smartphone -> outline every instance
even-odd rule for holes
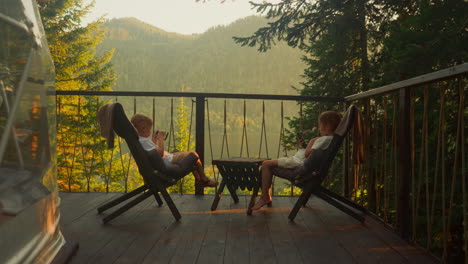
[[[302,148],[306,148],[307,146],[307,144],[304,139],[302,135],[302,134],[297,133],[296,136],[297,139],[299,143]]]
[[[159,133],[164,133],[164,139],[165,141],[168,137],[169,133],[162,131],[156,131],[155,134],[156,135]]]

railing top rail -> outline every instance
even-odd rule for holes
[[[385,94],[399,89],[413,87],[435,82],[440,81],[446,79],[453,78],[457,76],[468,74],[468,63],[458,65],[438,71],[416,77],[402,81],[394,83],[353,95],[347,96],[343,99],[347,102],[365,98],[373,96]]]
[[[148,97],[148,96],[171,97],[196,97],[215,98],[238,99],[256,99],[275,100],[298,101],[306,101],[329,102],[343,102],[344,98],[334,97],[306,96],[292,95],[283,95],[261,94],[246,94],[224,93],[206,93],[184,92],[162,92],[140,91],[70,91],[58,90],[55,95],[72,95],[95,96],[143,96]]]

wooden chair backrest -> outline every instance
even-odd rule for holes
[[[339,150],[346,135],[349,131],[353,125],[356,117],[358,113],[358,109],[352,104],[347,110],[343,116],[336,130],[332,140],[330,144],[327,149],[323,150],[319,149],[313,151],[311,155],[304,161],[304,171],[306,174],[314,172],[319,172],[322,180],[327,176],[329,168],[330,168]]]
[[[154,174],[154,170],[149,160],[147,152],[143,148],[139,141],[138,135],[134,127],[128,119],[122,106],[120,103],[116,103],[113,109],[114,113],[113,116],[113,128],[117,135],[121,137],[125,140],[142,176],[147,183],[151,182],[152,177]]]

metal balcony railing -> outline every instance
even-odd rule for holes
[[[135,186],[130,180],[138,181],[138,173],[132,164],[130,155],[126,155],[126,147],[119,139],[115,149],[106,150],[103,141],[99,136],[95,113],[100,106],[111,101],[118,101],[122,103],[129,119],[136,113],[146,114],[155,121],[155,129],[163,129],[169,132],[166,144],[169,150],[196,151],[205,165],[205,171],[213,177],[218,178],[217,170],[211,166],[211,160],[224,157],[258,157],[275,158],[287,154],[287,148],[281,143],[288,128],[286,116],[299,116],[304,102],[328,102],[336,105],[336,110],[341,111],[343,106],[343,99],[337,98],[311,97],[284,95],[240,94],[159,92],[83,91],[57,91],[57,120],[59,163],[59,175],[63,189],[70,191],[127,191]],[[194,192],[198,194],[204,193],[202,188],[193,190],[194,186],[186,186],[192,181],[184,179],[178,184],[178,193]],[[281,182],[278,186],[276,194],[292,194],[294,190],[289,183]],[[288,185],[288,193],[283,190]],[[116,174],[122,177],[111,177]],[[121,169],[115,173],[116,168]],[[275,145],[274,151],[271,146]]]
[[[170,131],[168,146],[174,148],[186,146],[185,150],[196,150],[204,162],[207,173],[212,177],[217,177],[216,169],[209,165],[213,158],[240,156],[276,158],[287,154],[287,148],[281,143],[288,131],[286,117],[301,118],[302,104],[314,104],[320,113],[320,104],[333,104],[332,110],[343,111],[349,103],[357,105],[362,114],[362,130],[352,131],[324,184],[337,193],[367,208],[372,216],[378,218],[405,238],[412,241],[448,262],[466,261],[468,214],[466,159],[466,77],[468,73],[468,63],[342,98],[305,97],[299,96],[196,93],[128,92],[57,91],[58,151],[64,160],[58,164],[63,188],[70,191],[74,190],[74,177],[78,177],[87,183],[75,186],[79,191],[126,191],[134,188],[136,176],[131,174],[131,160],[121,142],[114,150],[105,150],[104,145],[88,151],[84,146],[100,143],[92,113],[104,102],[117,100],[123,103],[129,116],[141,111],[156,119],[157,126]],[[278,180],[274,186],[274,195],[292,195],[301,191]],[[200,193],[204,191],[180,187],[192,185],[186,182],[175,188],[174,192],[191,192]],[[177,127],[189,127],[185,132],[175,131]],[[356,159],[357,150],[362,150],[363,157]],[[196,118],[193,126],[193,112]],[[178,100],[174,106],[174,97]]]
[[[465,153],[467,141],[465,132],[467,128],[466,120],[467,114],[466,106],[468,63],[446,69],[345,97],[346,104],[357,104],[362,112],[364,126],[362,145],[364,152],[364,162],[355,161],[349,151],[354,143],[349,143],[346,149],[346,168],[343,195],[368,208],[371,213],[396,230],[399,234],[432,252],[445,262],[454,263],[466,262],[467,246],[468,214],[466,157]]]

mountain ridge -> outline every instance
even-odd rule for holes
[[[116,18],[109,20],[105,22],[104,26],[107,30],[106,38],[109,40],[135,40],[144,38],[148,38],[159,36],[163,36],[170,39],[179,38],[192,38],[198,35],[197,34],[187,35],[174,32],[170,32],[153,25],[140,20],[134,17],[125,17],[121,18]],[[126,33],[122,36],[131,36],[131,39],[124,38],[116,32],[114,32],[119,30]],[[133,32],[129,30],[135,30],[140,34],[136,36],[132,36]]]
[[[279,43],[266,53],[260,53],[255,48],[243,47],[233,42],[232,36],[248,36],[260,27],[266,24],[266,19],[256,16],[251,16],[234,21],[228,25],[215,26],[200,34],[187,35],[167,32],[157,27],[141,21],[135,18],[124,18],[108,20],[103,26],[107,31],[105,41],[97,48],[101,52],[114,48],[115,52],[112,62],[118,77],[114,90],[165,91],[177,91],[208,92],[248,93],[285,94],[298,94],[290,86],[298,86],[304,65],[300,58],[303,53],[290,47],[283,43]]]

